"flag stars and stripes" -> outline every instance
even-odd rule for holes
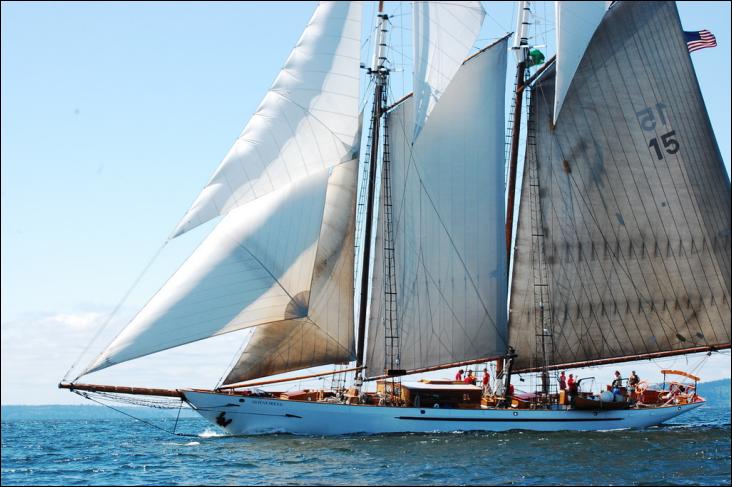
[[[717,46],[716,38],[709,30],[702,30],[700,31],[684,31],[684,36],[690,53],[700,49],[715,47]]]

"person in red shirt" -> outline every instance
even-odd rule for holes
[[[567,388],[570,395],[575,395],[577,387],[576,386],[576,382],[573,376],[573,374],[569,374],[569,378],[567,381]]]
[[[476,379],[472,371],[468,371],[467,375],[464,379],[463,382],[467,384],[470,384],[475,385],[476,383]]]
[[[567,384],[566,380],[565,373],[566,372],[562,371],[558,379],[559,385],[560,390],[564,390],[567,388]]]
[[[487,367],[483,369],[483,377],[482,381],[483,389],[484,392],[487,392],[488,389],[490,384],[490,376]]]
[[[455,377],[455,381],[463,382],[463,375],[464,371],[465,370],[461,369],[456,373]]]

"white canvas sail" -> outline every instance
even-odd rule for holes
[[[304,368],[333,363],[346,363],[354,358],[354,260],[355,210],[357,171],[356,160],[336,167],[330,180],[325,202],[325,208],[310,289],[308,310],[305,317],[263,325],[256,328],[243,353],[224,381],[228,384]]]
[[[556,94],[554,102],[553,122],[556,123],[570,85],[584,53],[605,12],[607,1],[555,1],[556,33],[556,44],[557,48],[556,61]]]
[[[393,234],[395,251],[398,323],[401,346],[400,368],[411,369],[504,353],[506,344],[506,265],[504,235],[504,102],[507,43],[506,38],[462,64],[413,146],[411,140],[416,100],[410,97],[388,114],[388,126],[392,171]],[[383,309],[383,290],[374,285],[366,364],[369,376],[380,375],[385,367]],[[383,282],[383,249],[376,248],[375,283]],[[377,245],[381,245],[384,221],[380,218]]]
[[[413,82],[415,111],[413,138],[417,137],[429,116],[476,41],[486,13],[480,1],[452,1],[448,2],[416,1],[413,4],[413,38],[414,60]]]
[[[361,20],[361,2],[330,2],[321,2],[278,76],[256,111],[201,193],[173,232],[174,237],[283,186],[325,168],[352,159],[359,141],[359,71]]]
[[[309,320],[319,325],[324,323],[324,332],[336,338],[343,358],[352,355],[352,312],[346,312],[344,308],[352,308],[353,268],[345,256],[352,247],[348,245],[352,224],[352,202],[355,191],[355,160],[331,169],[322,169],[314,175],[265,196],[229,213],[181,267],[89,368],[86,373],[159,351],[216,335],[258,325],[289,320]]]

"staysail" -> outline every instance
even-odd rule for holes
[[[223,382],[228,384],[309,367],[334,363],[346,363],[354,358],[354,254],[356,182],[357,162],[353,161],[336,167],[333,171],[325,201],[325,207],[312,278],[307,316],[293,320],[281,321],[257,327],[239,360]]]
[[[531,109],[511,295],[509,336],[518,353],[517,369],[535,368],[534,356],[538,338],[549,321],[554,348],[551,363],[561,364],[730,345],[730,186],[683,37],[680,21],[674,2],[620,2],[607,12],[588,46],[567,93],[560,118],[552,129],[556,77],[552,68],[531,89]],[[540,321],[541,305],[551,320]]]
[[[413,36],[414,66],[413,77],[415,112],[412,140],[417,137],[433,109],[472,48],[478,36],[486,13],[480,1],[451,1],[447,2],[415,1],[413,5]]]
[[[173,232],[174,237],[248,202],[317,171],[354,158],[359,142],[359,73],[361,21],[361,2],[324,1],[320,3],[302,35],[264,99],[201,193]]]
[[[503,39],[462,64],[412,146],[412,129],[416,110],[414,97],[409,97],[387,115],[390,146],[394,252],[401,368],[411,369],[502,354],[506,346],[506,262],[502,228],[504,224],[504,155],[503,151],[505,74],[507,59],[507,40]],[[379,222],[366,362],[368,376],[381,375],[385,369],[384,294],[380,286],[383,281],[383,210]]]
[[[321,169],[317,174],[269,194],[229,213],[180,268],[86,371],[91,372],[122,362],[170,348],[224,333],[255,326],[264,325],[294,334],[314,325],[309,333],[329,338],[321,353],[330,360],[347,361],[353,354],[353,319],[352,312],[353,278],[353,258],[349,251],[354,217],[352,203],[355,196],[356,160],[329,169]]]

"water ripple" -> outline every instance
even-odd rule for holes
[[[524,431],[501,433],[479,432],[428,434],[399,434],[335,437],[278,435],[234,437],[220,433],[200,418],[180,419],[179,430],[193,434],[194,438],[175,437],[127,419],[98,421],[22,420],[2,423],[2,485],[66,484],[71,485],[139,484],[223,485],[230,484],[270,485],[343,484],[399,485],[403,484],[524,485],[562,484],[567,485],[730,485],[730,408],[706,409],[702,413],[689,412],[687,421],[643,430],[580,433],[564,432],[549,433]]]

